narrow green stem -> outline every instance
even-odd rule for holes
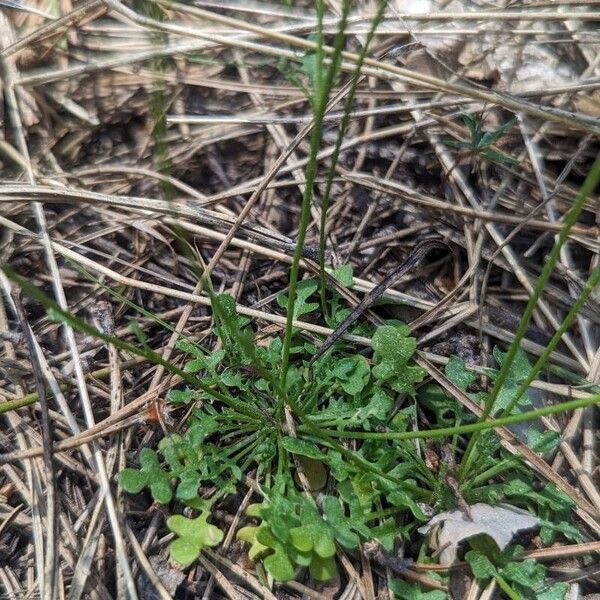
[[[323,85],[323,67],[325,54],[324,51],[325,39],[324,41],[323,25],[325,6],[323,0],[316,0],[315,2],[316,20],[317,18],[316,39],[317,47],[315,52],[316,66],[314,81],[315,91],[321,90]],[[317,103],[318,101],[316,92],[310,99],[312,107],[315,112],[318,110]]]
[[[365,521],[367,522],[378,519],[382,519],[406,510],[405,507],[392,507],[376,511],[370,513],[365,516]]]
[[[463,487],[461,485],[461,491],[467,491],[482,483],[483,483],[509,469],[516,467],[521,463],[521,459],[517,457],[514,457],[504,460],[469,480],[467,484]]]
[[[401,432],[359,432],[324,430],[312,424],[298,427],[299,431],[312,433],[317,436],[329,438],[361,439],[372,440],[396,440],[433,439],[484,431],[498,427],[535,420],[539,418],[596,404],[600,404],[600,393],[587,398],[574,400],[518,414],[460,426],[417,431]]]
[[[290,271],[290,275],[286,326],[283,343],[280,388],[285,391],[289,364],[290,350],[292,341],[294,313],[297,297],[297,288],[300,264],[304,249],[304,244],[310,218],[310,209],[313,198],[313,190],[317,173],[318,155],[323,133],[323,121],[329,96],[340,62],[345,38],[344,33],[346,25],[346,20],[342,19],[334,41],[334,54],[330,61],[325,79],[319,74],[323,65],[323,60],[317,60],[317,73],[316,82],[321,86],[315,88],[314,99],[314,126],[311,133],[309,158],[306,168],[306,179],[299,223],[298,234]],[[319,31],[322,26],[323,11],[318,6],[322,4],[322,0],[317,3],[317,12],[319,19]],[[321,34],[316,56],[323,58],[323,41]],[[284,398],[282,397],[276,411],[280,416],[283,406]]]
[[[498,574],[494,577],[498,585],[507,596],[512,600],[522,600],[522,596],[512,588],[509,584],[501,575]]]
[[[585,303],[600,281],[600,264],[594,270],[586,282],[582,291],[546,347],[530,371],[528,377],[521,384],[515,396],[505,409],[502,411],[501,416],[505,416],[512,411],[537,375],[542,369],[548,360],[550,355],[559,343],[563,335],[568,329],[576,318],[581,308]]]
[[[319,241],[320,294],[322,311],[325,316],[327,310],[326,297],[326,286],[327,282],[325,264],[326,238],[327,213],[329,208],[330,194],[341,147],[346,131],[350,122],[350,117],[356,91],[360,77],[363,63],[376,30],[380,23],[389,0],[380,0],[376,14],[371,22],[371,26],[360,52],[357,63],[352,75],[351,85],[345,101],[342,119],[337,134],[334,150],[331,157],[329,169],[326,178],[326,183],[321,205]],[[342,10],[342,19],[345,23],[352,2],[345,1]]]
[[[484,421],[490,415],[498,395],[506,381],[513,361],[528,327],[538,301],[542,294],[544,289],[559,258],[560,252],[568,237],[571,229],[576,222],[584,206],[586,199],[595,189],[600,179],[600,152],[582,186],[572,207],[566,215],[563,227],[537,281],[515,334],[513,341],[510,346],[492,390],[486,402],[480,421]],[[470,439],[468,444],[459,469],[459,477],[464,480],[468,472],[478,438],[477,432]]]

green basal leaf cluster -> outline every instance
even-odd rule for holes
[[[424,416],[433,428],[473,422],[473,416],[435,384],[425,382],[426,372],[415,363],[416,341],[405,324],[393,320],[377,328],[359,324],[351,333],[371,336],[373,348],[360,351],[344,340],[313,362],[316,346],[297,330],[293,332],[285,390],[280,385],[282,339],[278,337],[265,342],[258,339],[248,319],[237,314],[233,298],[222,295],[213,298],[218,349],[211,352],[185,339],[177,347],[189,357],[183,370],[203,383],[170,391],[168,401],[187,410],[187,420],[181,432],[164,436],[156,451],[144,447],[139,454],[139,469],[123,469],[119,483],[132,494],[146,489],[156,503],[172,505],[173,514],[166,523],[176,537],[170,547],[172,559],[184,567],[194,562],[204,547],[220,544],[224,533],[210,521],[213,505],[236,491],[246,475],[259,482],[264,496],[246,510],[246,520],[236,537],[247,544],[248,557],[279,582],[292,579],[304,568],[314,580],[325,581],[335,576],[337,548],[353,553],[366,541],[376,540],[391,554],[402,540],[414,539],[415,528],[427,521],[430,513],[457,507],[457,496],[446,483],[452,467],[443,460],[434,468],[425,456],[432,451],[441,456],[442,446],[457,456],[457,440],[446,440],[433,445],[425,441],[365,439],[351,449],[333,442],[326,432],[409,432]],[[552,485],[539,490],[523,463],[503,450],[493,430],[482,434],[478,445],[479,459],[468,480],[460,482],[460,494],[467,502],[510,503],[528,508],[543,519],[542,538],[548,544],[559,534],[576,541],[579,532],[570,524],[571,500]],[[478,377],[454,356],[444,370],[448,378],[476,401],[484,401],[484,392],[478,389]],[[306,318],[320,310],[317,281],[307,280],[299,283],[294,318]],[[510,402],[530,366],[526,355],[519,354],[498,397],[498,410]],[[529,444],[536,452],[547,453],[556,446],[557,436],[531,428]],[[332,325],[349,314],[339,294],[328,293],[328,319]],[[422,592],[417,584],[393,583],[397,597],[442,597],[443,592]],[[298,482],[299,467],[312,488],[304,491]],[[351,272],[335,273],[339,280],[351,285]],[[285,410],[300,426],[290,432]],[[289,299],[281,294],[277,304],[286,309]],[[492,380],[497,372],[490,368],[487,374]],[[515,411],[529,401],[526,395]],[[495,351],[500,365],[504,354]]]
[[[471,154],[485,158],[493,162],[503,163],[515,166],[519,164],[517,160],[501,151],[496,150],[493,146],[514,127],[517,122],[516,118],[511,119],[494,130],[490,131],[484,131],[482,118],[463,111],[461,114],[463,122],[467,127],[471,138],[467,140],[447,140],[446,144],[463,149]]]
[[[501,552],[490,539],[484,536],[470,540],[471,550],[466,553],[465,558],[468,563],[475,578],[479,579],[485,582],[494,579],[502,591],[511,599],[536,600],[564,600],[569,586],[565,583],[556,583],[550,586],[546,582],[546,568],[541,564],[531,559],[522,560],[523,548],[517,545],[508,548]]]

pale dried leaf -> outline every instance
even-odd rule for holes
[[[486,534],[494,540],[500,550],[506,548],[516,534],[523,531],[535,529],[541,523],[537,517],[524,510],[506,504],[493,506],[481,503],[470,506],[471,518],[460,510],[448,511],[437,515],[431,519],[427,525],[418,529],[421,534],[429,534],[435,529],[438,536],[430,536],[430,546],[433,538],[437,538],[435,544],[440,550],[440,564],[451,564],[456,561],[458,547],[462,542],[477,535]]]

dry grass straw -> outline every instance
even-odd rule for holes
[[[272,334],[283,328],[286,319],[272,299],[286,284],[297,228],[312,115],[302,91],[287,80],[285,70],[316,46],[308,37],[315,25],[309,2],[288,10],[279,3],[159,3],[166,17],[160,22],[143,15],[137,4],[93,1],[53,4],[54,20],[2,7],[0,62],[6,113],[0,151],[2,182],[0,186],[1,258],[86,321],[102,316],[118,336],[129,338],[128,318],[136,317],[152,348],[178,363],[174,342],[179,331],[212,344],[210,304],[187,258],[178,254],[175,233],[183,230],[207,265],[216,289],[235,292],[241,311]],[[598,148],[600,67],[596,3],[562,6],[526,3],[464,13],[433,4],[429,12],[414,15],[399,1],[381,25],[364,70],[334,183],[327,235],[330,263],[347,260],[355,266],[355,300],[372,288],[420,238],[440,234],[457,250],[417,276],[405,278],[385,298],[399,304],[390,313],[408,321],[417,319],[424,367],[464,405],[477,412],[432,364],[443,364],[451,353],[461,354],[476,368],[485,367],[490,346],[511,340],[518,314],[540,270],[540,264]],[[30,592],[49,598],[60,588],[70,598],[144,597],[151,587],[170,598],[169,573],[156,573],[151,557],[164,558],[164,524],[142,505],[120,498],[112,477],[140,447],[155,443],[162,430],[177,427],[163,398],[178,379],[52,322],[27,298],[21,325],[32,330],[30,350],[19,336],[11,282],[2,275],[0,396],[24,407],[4,413],[0,483],[0,585],[11,598]],[[598,550],[597,452],[592,434],[598,413],[592,409],[549,419],[546,426],[568,432],[553,463],[529,456],[542,481],[553,481],[574,498],[590,545],[537,552],[548,561]],[[539,304],[523,347],[534,356],[541,354],[598,257],[598,195],[588,198],[582,217],[573,230],[559,270]],[[598,294],[594,294],[551,358],[553,363],[597,384],[600,364]],[[191,582],[207,582],[217,598],[283,597],[283,589],[268,589],[239,565],[234,548],[207,553]],[[461,108],[482,117],[490,129],[518,114],[520,126],[498,142],[498,149],[519,160],[517,165],[482,163],[477,156],[460,157],[446,141],[469,138],[458,112]],[[343,77],[324,121],[325,135],[301,274],[314,274],[323,183],[346,90]],[[538,48],[557,74],[553,85],[541,85],[517,68],[494,71],[490,38],[508,46],[528,69]],[[346,558],[341,597],[380,593],[385,583],[370,568]],[[372,13],[358,7],[349,20],[349,40],[341,69],[351,73]],[[163,91],[167,129],[163,141],[169,172],[159,166],[151,105],[158,85]],[[551,376],[533,383],[548,404],[556,397],[583,397],[590,392]],[[46,494],[49,473],[39,457],[50,442],[38,427],[46,409],[53,426],[53,470],[58,492]],[[172,334],[105,291],[107,287],[174,326]],[[298,582],[288,586],[285,597],[328,597]],[[53,395],[40,407],[33,389],[34,372]],[[329,1],[324,31],[336,31],[338,2]],[[310,337],[332,332],[316,323],[294,323]],[[504,429],[504,443],[515,452],[520,442]],[[483,273],[489,264],[487,294],[481,295]],[[171,185],[172,201],[163,197],[164,185]],[[471,597],[492,597],[473,587]],[[54,541],[48,518],[58,525]],[[348,337],[365,345],[369,339]]]

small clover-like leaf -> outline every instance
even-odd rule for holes
[[[176,496],[179,500],[186,501],[195,499],[198,495],[198,489],[201,478],[200,474],[194,469],[189,468],[182,471],[179,475],[180,482],[179,483],[176,490]]]
[[[204,547],[214,547],[222,541],[223,537],[223,532],[215,526],[208,523],[209,511],[204,511],[196,519],[189,519],[180,515],[171,516],[167,521],[168,528],[179,537],[170,544],[170,554],[172,559],[183,566],[187,566],[195,561]]]
[[[373,370],[374,375],[379,379],[386,380],[396,375],[398,370],[405,366],[416,350],[416,338],[407,337],[399,328],[392,325],[381,325],[375,332],[372,339],[372,344],[374,351],[374,357],[377,365]]]
[[[395,391],[402,394],[413,393],[415,384],[422,382],[427,373],[425,369],[418,366],[406,366],[400,374],[390,383],[390,387]]]
[[[300,520],[302,525],[289,529],[290,540],[295,549],[303,553],[313,552],[324,559],[335,554],[335,546],[333,533],[327,524],[320,515],[315,505],[309,500],[302,501],[300,512]]]
[[[281,494],[275,493],[269,499],[268,503],[263,504],[260,512],[262,519],[268,522],[270,529],[277,539],[283,542],[287,542],[289,537],[289,531],[291,527],[298,526],[302,523],[296,513],[295,503]]]
[[[119,475],[119,481],[122,488],[129,493],[136,494],[146,487],[148,480],[148,473],[132,468],[124,468]]]
[[[169,472],[165,472],[161,466],[156,452],[148,448],[143,448],[140,453],[140,470],[124,469],[120,475],[120,483],[124,490],[130,493],[138,493],[145,487],[149,487],[154,500],[163,504],[168,503],[172,497],[172,491],[170,481],[173,475]]]

